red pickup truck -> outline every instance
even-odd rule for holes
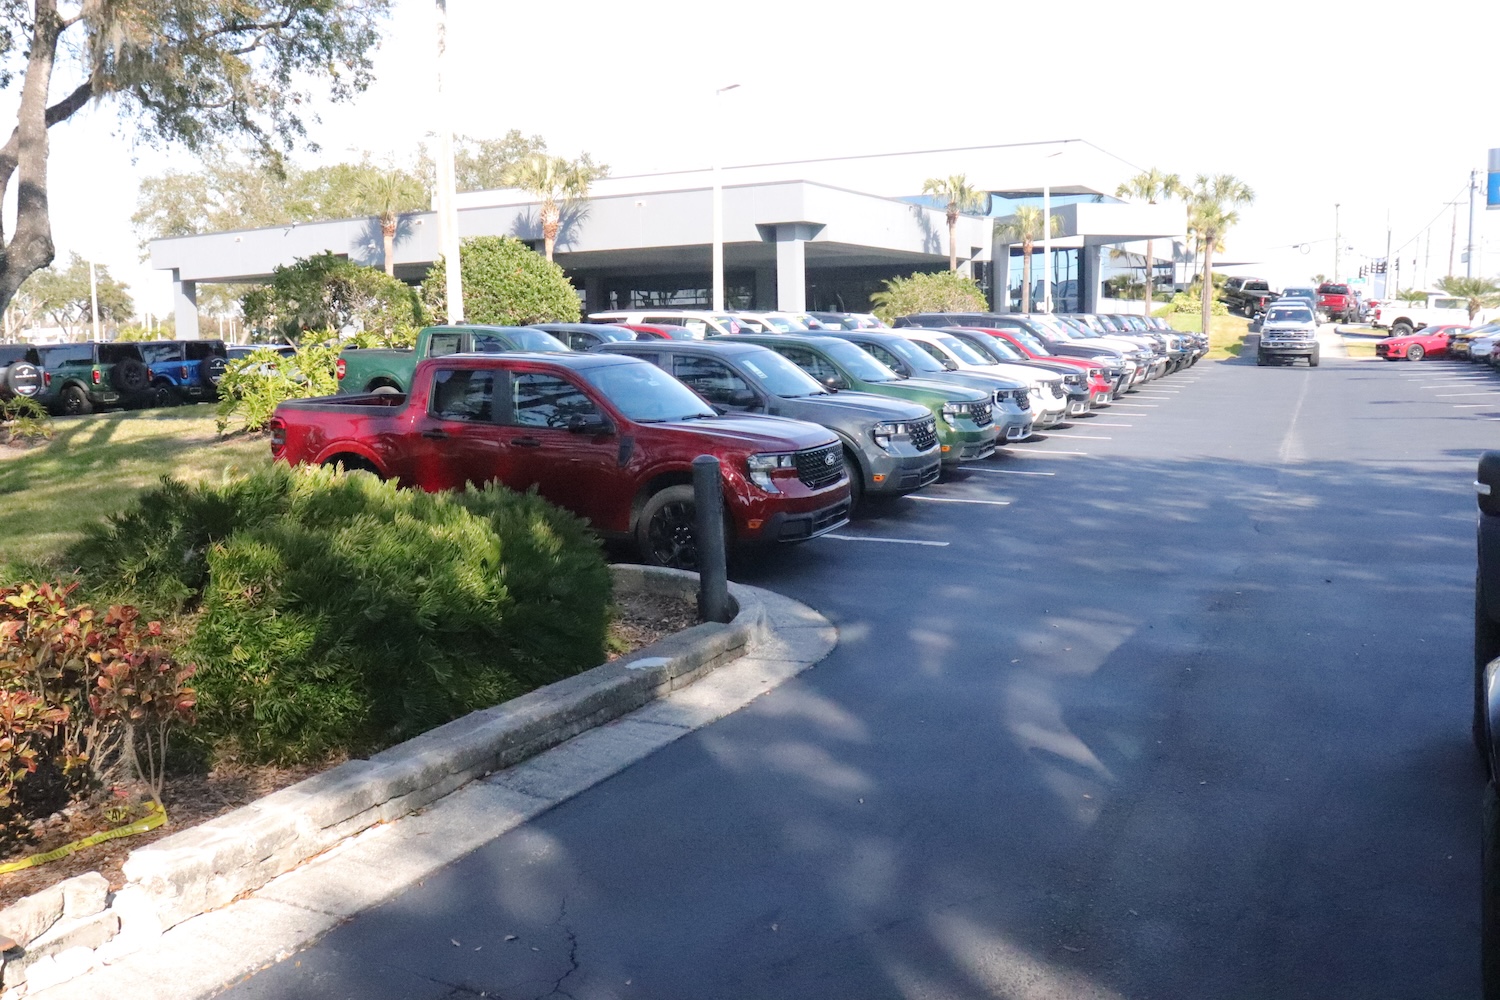
[[[519,491],[534,487],[549,500],[585,518],[602,536],[633,540],[648,563],[692,569],[696,562],[691,461],[701,454],[720,459],[732,543],[800,542],[847,524],[851,497],[839,440],[827,429],[800,421],[757,415],[720,416],[684,385],[646,361],[619,355],[502,354],[450,355],[419,362],[410,393],[350,395],[282,402],[271,421],[272,457],[293,464],[342,464],[432,492],[494,481]]]
[[[1324,282],[1316,288],[1316,309],[1332,321],[1348,323],[1359,319],[1357,302],[1348,285],[1342,283]]]

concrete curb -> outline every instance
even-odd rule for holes
[[[778,594],[731,584],[738,615],[727,625],[699,625],[624,658],[446,725],[363,761],[354,761],[131,854],[125,866],[128,882],[101,912],[114,923],[103,941],[95,919],[89,940],[53,946],[46,955],[17,955],[18,986],[7,980],[4,1000],[24,995],[55,1000],[109,996],[197,998],[286,955],[357,912],[395,896],[407,885],[702,726],[730,713],[826,656],[838,638],[823,616]],[[695,594],[696,574],[642,567],[615,567],[617,589]],[[15,907],[0,913],[0,933],[9,932],[5,919]]]

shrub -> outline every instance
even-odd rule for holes
[[[101,617],[88,605],[70,603],[76,586],[26,585],[0,588],[0,720],[0,824],[13,831],[19,820],[54,811],[71,796],[86,795],[125,776],[143,782],[159,804],[164,776],[161,767],[173,728],[191,722],[195,693],[186,683],[194,668],[180,664],[164,649],[161,624],[138,625],[139,613],[132,607],[112,607]]]
[[[353,334],[366,331],[378,334],[387,342],[412,342],[416,331],[424,322],[420,299],[413,288],[377,269],[325,252],[275,269],[271,283],[246,292],[240,300],[247,324],[294,344],[323,338],[323,331]]]
[[[96,571],[107,585],[126,586],[196,611],[187,650],[198,664],[199,732],[221,750],[252,761],[301,762],[337,752],[360,753],[394,742],[473,710],[492,705],[603,661],[611,583],[598,543],[580,520],[535,497],[494,486],[448,495],[401,490],[370,475],[275,465],[226,485],[187,487],[167,480],[87,544],[100,550]]]
[[[886,289],[875,293],[871,298],[875,314],[884,322],[890,323],[898,317],[918,312],[985,311],[989,308],[983,291],[972,279],[956,272],[944,271],[932,273],[915,273],[906,278],[899,277],[886,281]]]
[[[577,322],[581,315],[581,306],[575,289],[560,267],[512,237],[478,237],[463,240],[460,253],[465,317],[469,323],[499,325],[522,325],[541,322]],[[438,260],[422,284],[422,299],[433,316],[446,316],[445,260]]]
[[[5,440],[10,443],[27,443],[50,438],[53,432],[50,414],[41,404],[32,399],[23,397],[13,397],[0,403],[0,427],[5,431]]]
[[[254,432],[264,429],[274,414],[276,406],[285,400],[333,395],[338,387],[335,369],[339,348],[336,343],[313,343],[298,347],[295,356],[287,358],[268,348],[257,349],[247,357],[230,362],[218,386],[220,398],[217,411],[217,427],[222,434],[237,416],[242,421],[246,430]]]

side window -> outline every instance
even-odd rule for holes
[[[153,365],[177,361],[182,358],[182,351],[180,346],[175,344],[159,344],[147,343],[140,346],[141,353],[146,364]]]
[[[882,346],[874,343],[866,343],[862,342],[857,345],[873,356],[879,361],[898,373],[906,371],[907,367],[904,362]]]
[[[939,348],[935,345],[924,341],[917,340],[912,342],[919,348],[939,362],[943,362],[947,360],[947,355]]]
[[[707,322],[701,319],[695,318],[684,318],[680,320],[680,325],[689,330],[695,338],[702,338],[707,335],[709,328]]]
[[[576,415],[590,415],[598,412],[592,400],[573,384],[558,377],[536,373],[520,373],[513,377],[513,422],[518,426],[560,429],[566,429],[571,418]]]
[[[461,349],[462,333],[433,333],[429,340],[428,357],[434,357],[444,356],[459,353]]]
[[[721,361],[717,359],[684,355],[674,356],[672,374],[711,403],[726,406],[742,407],[747,405],[742,394],[753,391],[748,383]]]
[[[664,357],[659,352],[648,350],[630,350],[617,352],[627,356],[645,361],[661,369],[669,371],[669,359]]]
[[[435,373],[432,395],[431,411],[434,416],[446,420],[489,422],[493,421],[493,408],[495,372],[487,370],[440,370]]]
[[[805,348],[777,346],[773,348],[817,380],[821,382],[829,378],[840,378],[840,374],[833,365],[820,356]]]
[[[569,331],[564,335],[569,347],[576,351],[587,351],[602,342],[600,338],[593,334],[581,331]]]

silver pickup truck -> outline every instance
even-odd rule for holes
[[[926,406],[848,390],[832,393],[787,359],[763,346],[717,339],[706,341],[641,341],[600,344],[591,353],[623,354],[647,360],[678,379],[719,410],[791,418],[818,424],[834,432],[841,440],[851,488],[851,499],[856,505],[862,495],[902,495],[935,482],[939,478],[941,461],[934,416]]]

